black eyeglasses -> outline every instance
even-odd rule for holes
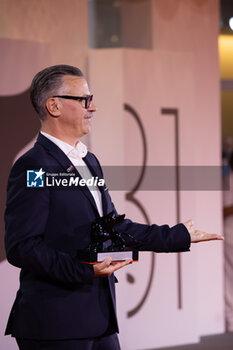
[[[78,96],[62,95],[57,95],[52,97],[55,97],[53,98],[57,97],[66,99],[77,100],[81,100],[79,101],[85,100],[85,109],[88,109],[90,106],[91,102],[93,98],[93,95],[83,96],[82,97]]]

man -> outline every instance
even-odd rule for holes
[[[41,120],[41,131],[33,148],[16,161],[9,176],[6,216],[6,249],[8,261],[21,269],[20,278],[20,287],[8,321],[6,332],[16,338],[20,349],[62,349],[66,350],[81,349],[120,350],[117,336],[118,328],[115,310],[114,272],[133,262],[129,260],[113,264],[110,257],[93,266],[83,263],[77,258],[77,251],[86,248],[90,242],[91,225],[96,219],[113,211],[117,214],[107,189],[100,186],[90,190],[85,186],[80,186],[72,190],[54,190],[48,187],[38,188],[26,188],[26,170],[37,169],[38,178],[42,175],[42,168],[48,172],[59,171],[67,174],[71,171],[80,177],[95,176],[102,177],[102,172],[98,161],[94,155],[87,151],[86,147],[81,143],[80,138],[89,133],[91,120],[96,109],[86,81],[81,71],[77,68],[64,65],[59,65],[44,69],[34,77],[31,87],[31,100]],[[193,230],[192,221],[172,227],[140,224],[125,219],[114,228],[125,236],[126,245],[142,250],[151,250],[157,252],[173,252],[188,251],[191,242],[213,239],[222,239],[222,237]]]

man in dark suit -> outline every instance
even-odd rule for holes
[[[116,211],[106,188],[99,186],[89,189],[84,185],[69,189],[52,188],[48,186],[34,188],[26,186],[26,173],[30,170],[36,170],[35,180],[42,179],[43,173],[64,173],[68,176],[71,172],[80,178],[103,177],[102,171],[98,161],[92,153],[88,152],[85,145],[81,143],[80,138],[89,132],[91,120],[96,109],[86,81],[81,71],[77,68],[64,65],[60,65],[47,68],[37,74],[31,83],[31,101],[40,118],[41,124],[41,131],[33,148],[16,161],[11,171],[8,184],[7,205],[5,214],[6,228],[5,242],[8,261],[21,269],[20,278],[20,287],[9,318],[6,333],[16,337],[19,348],[24,350],[43,349],[120,350],[117,336],[118,328],[115,309],[114,271],[132,263],[131,259],[113,264],[109,257],[99,264],[90,265],[80,261],[76,251],[85,249],[90,242],[91,225],[96,219],[113,211],[117,215]],[[175,252],[188,251],[191,242],[213,239],[222,239],[221,236],[207,234],[193,229],[191,221],[171,227],[139,224],[125,219],[113,227],[124,236],[127,246],[143,250],[149,250],[157,252]]]

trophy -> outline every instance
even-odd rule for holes
[[[99,218],[92,224],[91,231],[91,241],[89,245],[86,249],[78,251],[78,256],[81,261],[86,263],[93,264],[101,262],[105,259],[110,256],[112,258],[112,262],[118,262],[123,261],[129,259],[136,261],[138,260],[138,251],[134,249],[126,249],[125,241],[121,233],[114,229],[114,225],[118,224],[124,220],[125,215],[120,215],[116,216],[114,212],[112,212],[107,215]],[[132,236],[127,234],[131,238],[136,241]]]

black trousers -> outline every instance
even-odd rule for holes
[[[24,339],[16,338],[16,340],[20,350],[120,350],[120,346],[117,334],[111,334],[113,335],[108,335],[91,339],[84,339],[50,340],[42,340]]]
[[[24,339],[16,338],[16,340],[20,350],[120,350],[120,346],[117,334],[113,334],[111,335],[104,336],[91,339],[84,339],[50,340],[44,340]]]
[[[83,339],[61,340],[38,340],[24,339],[16,338],[16,340],[20,350],[120,350],[120,346],[117,334],[111,334],[113,335],[108,335],[100,337],[89,339]]]

